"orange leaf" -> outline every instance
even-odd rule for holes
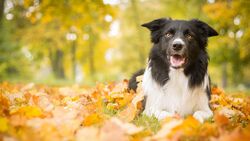
[[[103,121],[103,120],[102,116],[96,113],[92,114],[86,117],[85,118],[83,122],[84,127],[85,126],[88,126],[99,123],[102,121]]]
[[[140,110],[141,107],[139,103],[144,99],[144,97],[142,93],[141,93],[137,95],[133,98],[132,103],[131,103],[122,111],[118,114],[118,118],[119,117],[123,120],[128,121],[128,122],[133,120],[136,116]]]
[[[229,119],[224,115],[217,113],[216,113],[214,117],[216,124],[218,124],[220,126],[224,126],[228,124],[229,123]]]

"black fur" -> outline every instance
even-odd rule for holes
[[[151,67],[152,76],[158,84],[162,86],[168,82],[169,78],[170,61],[169,59],[171,55],[174,55],[175,51],[173,51],[173,40],[177,38],[181,38],[186,43],[182,50],[178,52],[178,56],[180,54],[186,57],[187,60],[183,67],[184,69],[184,74],[189,77],[189,87],[193,87],[201,85],[207,72],[207,68],[209,59],[206,49],[207,43],[207,38],[209,37],[219,35],[215,30],[205,23],[196,19],[188,21],[180,20],[174,20],[161,18],[148,23],[141,25],[147,28],[151,31],[151,40],[154,45],[151,50],[149,56],[149,67]],[[129,84],[129,88],[135,90],[136,88],[135,83],[136,85],[135,78],[138,74],[142,75],[142,70],[140,73],[136,74],[130,79]],[[206,86],[208,87],[206,90],[210,98],[210,86]],[[171,37],[166,36],[167,34],[171,34]],[[187,35],[191,36],[189,39]]]
[[[169,66],[168,62],[165,61],[167,60],[163,58],[167,58],[166,57],[165,53],[162,53],[158,47],[157,48],[157,44],[156,46],[152,48],[150,53],[149,58],[151,60],[149,64],[149,65],[152,69],[151,70],[153,78],[161,85],[164,85],[169,79],[168,72],[169,74]]]
[[[207,96],[209,99],[210,101],[211,97],[211,80],[209,75],[209,84],[206,88],[206,92]]]
[[[145,70],[143,69],[140,70],[133,74],[133,75],[129,81],[129,83],[128,88],[133,90],[136,91],[138,82],[136,81],[136,77],[142,75],[143,75]]]
[[[207,86],[206,89],[206,93],[208,97],[209,101],[211,98],[211,91],[210,86]]]

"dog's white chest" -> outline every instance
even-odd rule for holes
[[[147,97],[146,102],[144,113],[148,115],[153,115],[157,116],[157,113],[158,115],[160,111],[166,111],[170,114],[174,114],[177,113],[181,115],[181,116],[185,116],[191,114],[193,114],[196,109],[196,106],[199,101],[204,94],[204,90],[201,86],[201,88],[190,89],[188,85],[188,77],[184,75],[183,70],[179,69],[171,69],[169,73],[170,78],[167,83],[163,86],[158,85],[156,81],[152,78],[151,72],[151,68],[147,68],[144,74],[142,85],[143,91],[146,97]]]

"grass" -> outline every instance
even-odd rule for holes
[[[132,123],[133,123],[137,126],[142,126],[146,129],[145,130],[153,131],[151,132],[155,133],[158,131],[159,131],[160,127],[161,127],[160,123],[157,119],[156,117],[151,117],[144,115],[146,114],[142,114],[140,115],[133,120]]]

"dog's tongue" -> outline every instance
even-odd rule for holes
[[[170,62],[173,67],[181,67],[185,62],[185,58],[179,55],[174,55],[170,57]]]

